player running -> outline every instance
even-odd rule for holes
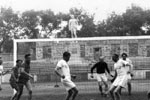
[[[11,76],[9,82],[10,80],[10,85],[12,88],[14,92],[12,97],[11,100],[18,100],[19,90],[20,90],[18,85],[18,81],[20,74],[20,69],[23,61],[19,59],[19,60],[16,61],[16,66],[11,69]]]
[[[114,65],[114,69],[116,73],[117,76],[116,77],[109,90],[112,100],[121,100],[120,89],[125,88],[128,81],[127,72],[126,68],[124,67],[129,66],[131,66],[127,63],[129,62],[124,61],[120,59],[119,60],[119,55],[115,54],[112,56],[112,60],[116,63]]]
[[[72,75],[70,73],[70,69],[68,63],[67,62],[69,61],[71,54],[68,52],[64,52],[63,55],[63,59],[58,62],[56,67],[55,70],[56,74],[61,77],[61,81],[68,92],[68,94],[66,98],[66,100],[69,100],[72,96],[72,99],[70,100],[75,100],[76,97],[78,93],[78,91],[75,84],[74,85],[74,81],[73,83],[71,79]],[[72,77],[75,78],[75,76]]]
[[[110,72],[108,68],[108,66],[106,62],[104,62],[104,58],[102,55],[99,59],[99,63],[98,61],[91,69],[91,78],[93,78],[93,71],[96,67],[96,71],[97,75],[96,77],[98,82],[99,90],[102,96],[104,95],[107,90],[108,92],[108,79],[105,72],[107,71],[107,73],[111,76]],[[102,87],[104,83],[105,87],[104,91],[105,90],[104,92]]]
[[[32,98],[32,86],[30,80],[31,77],[33,80],[33,77],[30,73],[29,75],[30,69],[31,55],[29,54],[27,54],[23,57],[25,57],[25,59],[24,63],[23,63],[21,68],[19,69],[21,69],[19,78],[18,83],[20,91],[19,90],[18,100],[19,100],[21,96],[23,91],[23,87],[25,86],[26,87],[29,94],[28,99],[29,100],[33,99]]]
[[[127,54],[126,53],[122,53],[121,57],[122,55],[122,60],[126,61],[126,63],[127,61],[130,66],[126,66],[126,69],[128,73],[127,74],[128,80],[127,84],[128,90],[128,94],[131,95],[131,91],[132,87],[131,84],[131,80],[133,76],[133,65],[131,60],[129,59]]]

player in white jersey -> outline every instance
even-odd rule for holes
[[[131,85],[131,81],[133,74],[133,65],[131,60],[129,59],[127,54],[126,53],[122,53],[121,57],[122,55],[122,60],[127,61],[128,62],[130,66],[126,66],[126,69],[128,73],[127,74],[128,80],[127,84],[128,90],[128,94],[131,95],[131,89],[132,89]]]
[[[73,83],[75,82],[72,82],[71,78],[75,78],[74,74],[73,77],[70,73],[70,69],[67,62],[69,61],[70,57],[71,56],[69,52],[64,52],[63,55],[63,59],[58,62],[56,67],[55,70],[56,74],[61,77],[61,81],[68,92],[68,94],[66,98],[66,100],[69,100],[72,96],[72,99],[70,100],[75,100],[76,97],[78,93],[78,91],[75,84]]]
[[[121,99],[120,91],[123,87],[124,89],[127,83],[128,78],[127,77],[127,72],[125,67],[130,64],[126,63],[128,62],[119,59],[119,55],[115,54],[112,56],[112,60],[116,63],[114,65],[114,69],[116,73],[117,76],[116,77],[109,90],[110,94],[112,98],[112,100],[121,100]]]

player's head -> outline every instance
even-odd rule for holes
[[[69,16],[72,18],[74,18],[74,15],[72,14]]]
[[[119,60],[119,55],[117,54],[113,54],[112,59],[115,63],[116,62]]]
[[[127,56],[128,57],[126,53],[122,53],[122,55],[121,55],[123,60],[126,60]]]
[[[26,62],[30,62],[31,60],[31,54],[26,54],[24,57]]]
[[[100,56],[99,59],[99,61],[104,61],[104,56]]]
[[[70,58],[71,54],[68,52],[64,52],[63,55],[63,59],[68,62]]]
[[[20,67],[23,61],[20,59],[19,58],[16,62],[16,64],[19,68]]]

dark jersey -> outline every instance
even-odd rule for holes
[[[96,72],[99,74],[105,73],[106,70],[109,74],[111,72],[109,70],[106,62],[99,62],[95,64],[91,69],[91,73],[93,73],[93,71],[96,67]]]
[[[18,79],[19,75],[19,67],[15,66],[16,67],[12,68],[12,73],[10,79],[11,82],[15,82],[15,79]],[[15,77],[15,78],[14,79],[14,77]]]
[[[21,81],[25,82],[29,80],[29,76],[24,73],[21,72],[20,74],[19,81]],[[22,67],[26,73],[29,73],[30,71],[30,65],[26,63],[24,63],[23,62]]]

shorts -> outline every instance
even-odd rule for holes
[[[26,83],[30,80],[28,79],[19,79],[18,83],[21,84],[26,85]]]
[[[105,73],[101,73],[103,74],[97,74],[97,78],[96,76],[98,82],[104,82],[102,81],[107,82],[108,80],[108,79]]]
[[[10,87],[11,85],[12,89],[16,89],[14,90],[19,91],[19,87],[17,83],[15,82],[10,82]]]
[[[111,84],[114,86],[120,86],[124,88],[126,88],[126,87],[128,80],[128,76],[126,75],[122,75],[124,76],[117,76],[113,83]]]
[[[74,84],[75,83],[71,81],[71,79],[66,77],[65,79],[61,79],[61,81],[63,84],[66,90],[68,91],[73,88],[77,86]]]

